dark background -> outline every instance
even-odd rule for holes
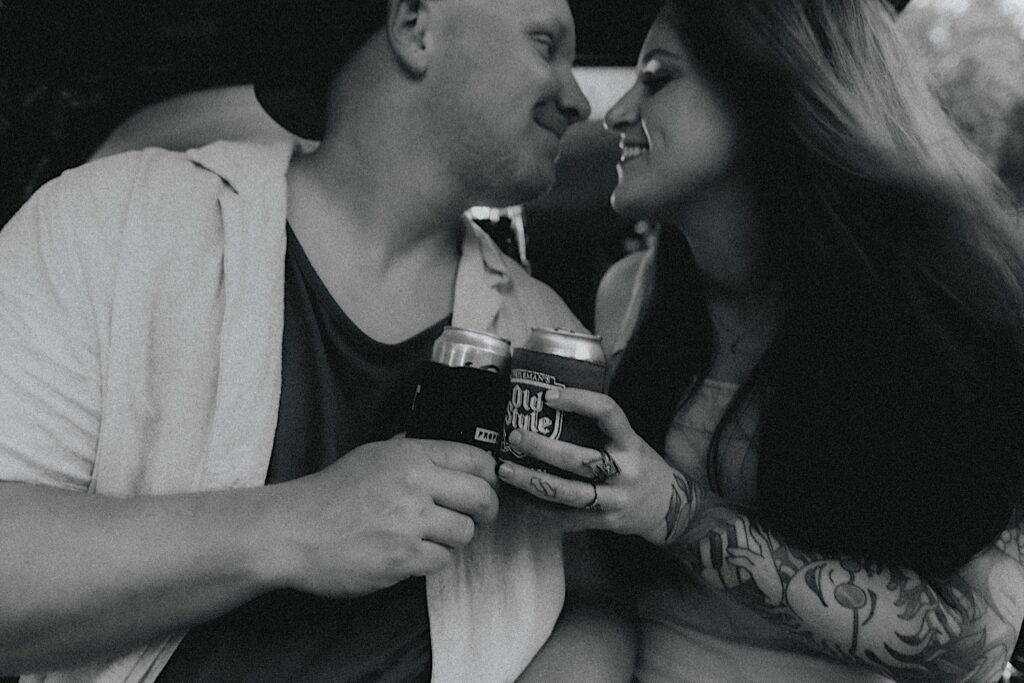
[[[36,188],[66,169],[84,163],[120,122],[144,107],[179,94],[217,86],[249,83],[291,45],[303,40],[317,20],[319,2],[295,0],[141,0],[76,2],[67,0],[0,0],[0,225],[4,224]],[[621,255],[632,226],[613,215],[606,202],[615,181],[616,142],[612,136],[602,133],[599,123],[591,122],[572,131],[560,161],[559,184],[552,194],[525,208],[534,273],[557,289],[587,325],[591,323],[594,293],[601,273]],[[660,2],[644,0],[574,0],[581,65],[631,65]]]

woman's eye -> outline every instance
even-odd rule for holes
[[[657,92],[661,89],[671,80],[671,76],[664,72],[648,72],[644,71],[641,75],[640,81],[646,90],[652,94]]]
[[[655,58],[648,61],[640,72],[639,79],[646,91],[652,94],[657,92],[669,82],[673,79],[673,74],[665,68],[660,59]]]

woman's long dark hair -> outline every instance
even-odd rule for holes
[[[928,90],[895,29],[891,10],[879,0],[670,0],[672,21],[699,70],[733,107],[738,119],[748,172],[767,231],[767,261],[784,294],[784,312],[776,336],[719,427],[719,434],[736,415],[740,400],[756,400],[760,418],[756,442],[759,455],[758,490],[763,521],[788,541],[817,551],[858,555],[942,576],[959,566],[998,535],[1021,497],[1024,462],[1024,252],[1001,185],[968,148]],[[684,239],[666,225],[658,246],[653,293],[610,387],[640,434],[660,449],[672,415],[690,387],[706,373],[711,353],[711,326],[701,284]],[[709,455],[710,481],[717,481],[717,438]]]

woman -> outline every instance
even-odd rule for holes
[[[611,365],[610,398],[574,389],[548,392],[550,406],[594,417],[608,439],[604,449],[587,449],[516,431],[510,438],[524,452],[591,481],[575,481],[505,463],[498,470],[503,481],[550,503],[551,514],[567,529],[607,529],[620,535],[619,557],[644,558],[639,604],[641,645],[636,676],[642,681],[996,680],[1009,654],[1024,615],[1021,495],[1024,398],[1024,252],[996,181],[970,153],[908,63],[889,8],[876,0],[670,0],[656,20],[640,53],[638,82],[607,115],[607,126],[621,136],[620,180],[611,201],[618,212],[662,224],[654,253],[625,259],[608,273],[598,294],[598,321]],[[625,551],[631,534],[653,552]]]

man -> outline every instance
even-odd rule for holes
[[[0,674],[56,671],[51,680],[511,680],[523,670],[549,634],[563,601],[559,537],[513,500],[497,501],[492,456],[468,445],[400,439],[411,371],[446,324],[493,332],[521,344],[532,326],[579,326],[552,291],[529,278],[459,216],[471,204],[508,205],[538,195],[552,184],[559,139],[571,123],[588,117],[588,105],[572,75],[574,26],[565,0],[363,0],[334,6],[346,15],[336,63],[294,89],[327,100],[323,119],[287,105],[303,101],[262,90],[267,109],[299,135],[323,135],[315,153],[226,142],[181,154],[155,150],[110,157],[72,171],[37,192],[0,234],[0,537]],[[330,44],[310,39],[316,55]]]

